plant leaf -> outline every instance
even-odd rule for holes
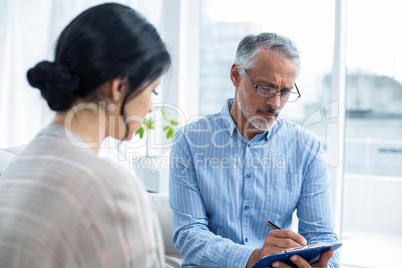
[[[145,119],[143,123],[143,125],[144,125],[146,129],[154,129],[154,123],[153,119]]]
[[[168,139],[172,139],[173,137],[174,132],[173,129],[169,129],[166,134],[166,138]]]
[[[144,133],[144,129],[145,128],[141,127],[135,132],[135,134],[140,136],[140,138],[143,138]]]

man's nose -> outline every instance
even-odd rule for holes
[[[267,103],[269,103],[272,107],[274,109],[278,109],[280,108],[282,103],[281,96],[281,92],[279,91],[277,91],[273,96],[267,99]]]

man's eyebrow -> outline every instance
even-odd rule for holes
[[[261,84],[259,84],[259,86],[270,87],[277,89],[278,87],[279,86],[271,82],[261,82]],[[294,89],[294,85],[293,83],[291,88],[285,87],[280,89],[281,91],[284,90],[292,91]]]

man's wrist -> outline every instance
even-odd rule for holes
[[[246,266],[246,268],[251,268],[257,261],[258,263],[259,257],[260,249],[255,249],[252,254],[251,254]]]

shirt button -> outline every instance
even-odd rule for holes
[[[249,206],[245,206],[244,208],[246,211],[249,210]]]
[[[245,238],[245,242],[247,243],[248,242],[248,238]]]
[[[247,146],[248,147],[250,148],[251,146],[250,142]]]
[[[252,176],[249,174],[247,174],[246,177],[248,179]]]

